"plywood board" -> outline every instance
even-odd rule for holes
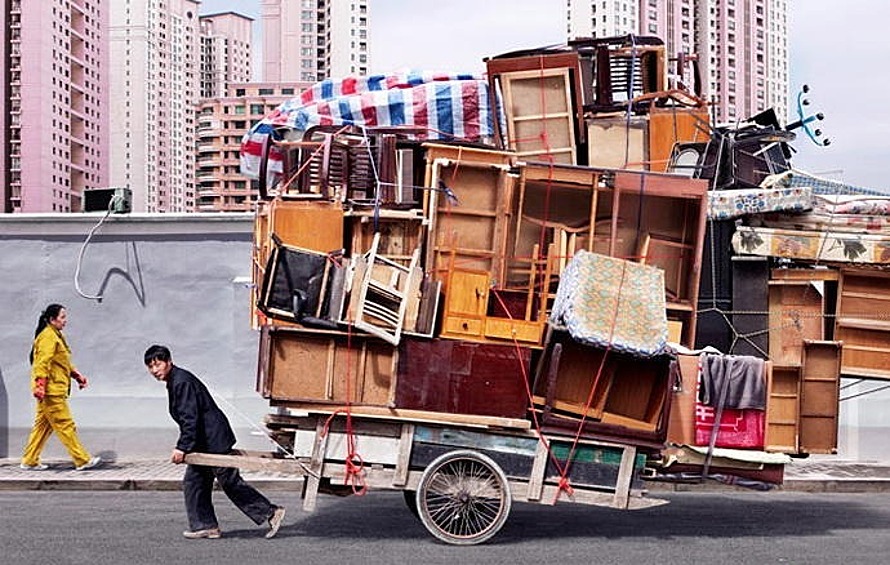
[[[627,169],[646,170],[648,166],[648,119],[644,117],[632,117],[629,122],[624,116],[589,119],[587,122],[588,154],[588,166],[611,169]]]
[[[823,330],[824,304],[822,294],[812,283],[805,281],[769,281],[769,357],[776,365],[799,365],[802,360],[803,340],[820,340],[824,338]]]

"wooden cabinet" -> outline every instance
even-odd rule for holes
[[[855,269],[843,269],[840,274],[835,332],[835,339],[844,343],[841,365],[841,371],[844,376],[873,379],[890,380],[890,272]]]
[[[765,444],[764,449],[768,451],[791,453],[797,453],[799,448],[800,385],[800,366],[783,366],[773,365],[767,374],[768,392],[766,416]]]
[[[669,359],[665,356],[643,358],[576,343],[565,332],[555,331],[550,338],[537,371],[533,390],[535,403],[543,413],[543,419],[546,424],[577,430],[581,419],[585,418],[584,430],[589,433],[623,439],[641,445],[663,442],[667,432],[667,415],[670,408]]]
[[[769,374],[765,447],[766,451],[821,454],[836,452],[839,393],[839,375],[842,344],[836,341],[804,340],[802,344],[802,361],[800,365],[782,366],[773,366]]]
[[[455,269],[451,271],[446,292],[445,305],[442,332],[442,337],[464,338],[481,337],[483,332],[485,316],[487,311],[490,280],[490,273],[481,271],[468,271]]]
[[[432,144],[426,144],[427,154],[426,186],[432,189],[427,191],[424,213],[427,219],[427,247],[423,262],[424,271],[447,286],[448,273],[451,267],[490,272],[499,281],[502,270],[505,240],[511,215],[507,205],[513,190],[514,177],[509,173],[514,156],[510,153]]]

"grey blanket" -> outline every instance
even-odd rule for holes
[[[725,408],[746,409],[766,409],[766,389],[764,377],[764,360],[753,356],[715,355],[704,355],[702,361],[702,375],[701,400],[703,404],[716,407],[720,404],[720,398],[723,393]]]

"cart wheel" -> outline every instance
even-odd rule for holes
[[[409,510],[415,518],[420,518],[418,510],[417,502],[417,498],[416,491],[410,490],[404,490],[402,491],[404,498],[404,500]]]
[[[429,532],[438,539],[450,544],[467,545],[482,543],[496,534],[504,524],[509,514],[512,500],[506,476],[497,464],[485,455],[467,450],[462,450],[444,454],[433,461],[423,473],[418,488],[416,501],[420,519]]]

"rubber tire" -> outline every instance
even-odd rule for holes
[[[459,450],[443,454],[437,458],[425,469],[418,486],[416,500],[420,520],[432,535],[443,542],[454,545],[473,545],[483,543],[495,535],[507,520],[511,507],[512,497],[506,476],[499,466],[488,456],[469,450]]]

